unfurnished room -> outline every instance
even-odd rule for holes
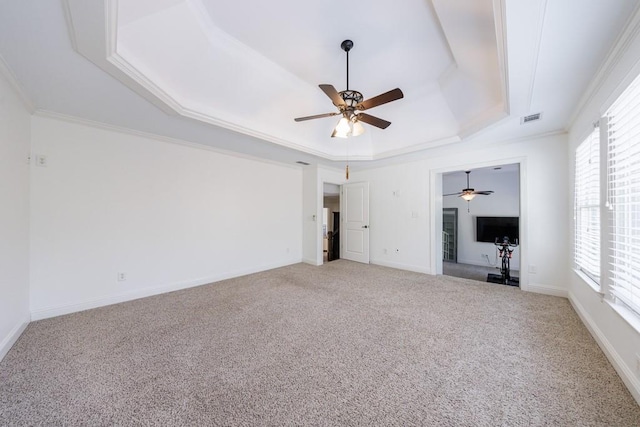
[[[409,0],[405,2],[152,0],[0,0],[0,425],[387,426],[640,426],[640,2],[633,0]]]

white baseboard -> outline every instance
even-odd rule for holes
[[[568,298],[574,309],[610,362],[638,404],[640,405],[640,380],[634,374],[632,369],[624,361],[593,320],[589,314],[573,295],[570,292]]]
[[[320,263],[319,265],[316,259],[307,258],[303,258],[302,261],[304,263],[316,266],[321,265]]]
[[[215,276],[201,278],[185,282],[180,282],[168,284],[156,287],[147,288],[89,300],[71,304],[55,306],[32,310],[31,315],[32,320],[39,320],[110,305],[142,298],[212,283],[224,280],[260,272],[282,267],[289,265],[300,263],[301,259],[296,259],[274,264],[264,265],[258,267],[230,272]]]
[[[561,297],[568,298],[569,295],[567,290],[559,287],[549,285],[537,284],[528,284],[526,285],[522,285],[520,286],[523,291],[538,293],[548,295]]]
[[[391,262],[378,259],[370,259],[370,264],[378,265],[386,267],[404,270],[421,273],[427,274],[431,274],[431,270],[425,267],[399,263]]]
[[[18,322],[5,338],[0,343],[0,361],[3,359],[15,343],[24,331],[30,322],[31,318],[27,314],[22,320]]]

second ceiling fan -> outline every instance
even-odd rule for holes
[[[319,87],[332,101],[339,111],[303,117],[295,118],[296,122],[339,115],[342,116],[330,137],[337,137],[346,138],[350,136],[357,136],[363,133],[364,129],[360,122],[363,122],[382,129],[386,129],[392,122],[361,112],[404,97],[401,90],[397,88],[366,100],[360,92],[349,89],[349,52],[353,47],[354,43],[350,40],[344,40],[341,44],[341,48],[346,52],[347,58],[347,81],[346,90],[338,92],[331,84],[320,84]]]
[[[495,192],[491,190],[476,191],[474,188],[470,188],[469,179],[470,174],[471,170],[467,170],[466,172],[467,186],[461,192],[446,194],[442,196],[458,196],[468,202],[472,200],[476,195],[489,195]]]

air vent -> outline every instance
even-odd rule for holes
[[[303,161],[296,161],[297,164],[303,165],[307,166],[311,164]]]
[[[531,115],[525,116],[521,118],[521,124],[525,124],[530,122],[537,121],[541,119],[542,113],[537,113]]]

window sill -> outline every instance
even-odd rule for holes
[[[620,304],[616,304],[615,302],[610,301],[607,299],[606,301],[609,306],[633,328],[636,332],[640,334],[640,318],[637,314],[625,307]]]
[[[581,271],[576,269],[573,269],[574,273],[584,282],[595,292],[602,296],[604,296],[604,292],[602,290],[601,286],[588,276]]]

